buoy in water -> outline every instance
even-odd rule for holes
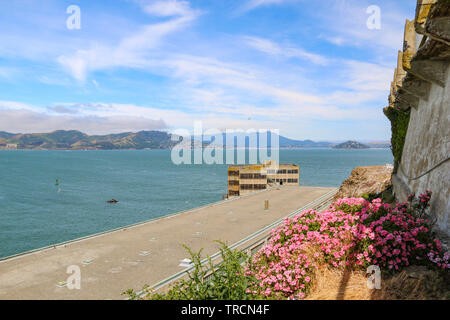
[[[56,179],[55,185],[59,185],[59,181],[60,180]]]

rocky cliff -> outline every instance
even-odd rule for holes
[[[385,165],[387,166],[376,166],[358,167],[353,170],[349,178],[343,182],[338,192],[335,197],[335,199],[346,197],[358,197],[364,194],[376,194],[381,192],[388,188],[391,184],[392,166]]]

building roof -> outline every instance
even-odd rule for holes
[[[244,169],[249,170],[260,170],[264,168],[269,168],[273,167],[276,168],[277,166],[280,167],[294,167],[298,168],[298,165],[294,164],[278,164],[277,163],[270,165],[261,164],[257,164],[237,165],[230,165],[228,168],[228,170]]]

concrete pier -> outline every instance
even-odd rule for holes
[[[218,251],[218,245],[214,240],[220,240],[232,244],[284,217],[303,206],[335,189],[332,188],[303,187],[285,186],[213,204],[115,231],[57,246],[53,249],[41,250],[0,261],[0,299],[124,299],[122,292],[128,289],[140,290],[145,285],[152,285],[184,269],[179,264],[188,255],[182,244],[186,245],[195,251],[203,248],[203,254],[210,255]],[[70,275],[67,271],[68,266],[78,266],[81,272],[81,289],[70,289],[66,286],[57,286],[67,281]],[[270,200],[270,207],[265,209],[265,200]]]

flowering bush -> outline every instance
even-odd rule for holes
[[[449,268],[449,254],[443,252],[440,241],[433,238],[427,220],[420,218],[406,202],[392,206],[377,199],[370,202],[362,198],[342,198],[333,203],[327,211],[320,213],[309,209],[290,219],[285,219],[282,225],[272,231],[268,242],[253,258],[246,271],[247,275],[255,278],[247,292],[256,295],[262,295],[268,298],[304,298],[309,291],[319,265],[325,264],[330,267],[341,268],[345,266],[366,267],[373,264],[378,265],[383,269],[395,271],[411,264],[421,264],[445,269]],[[419,209],[427,207],[432,192],[427,192],[418,199],[422,204]]]
[[[412,208],[418,217],[425,218],[426,214],[426,210],[429,206],[429,202],[431,198],[432,192],[426,189],[425,193],[421,194],[417,200],[415,193],[411,193],[407,198],[408,202],[409,202],[410,208]]]

